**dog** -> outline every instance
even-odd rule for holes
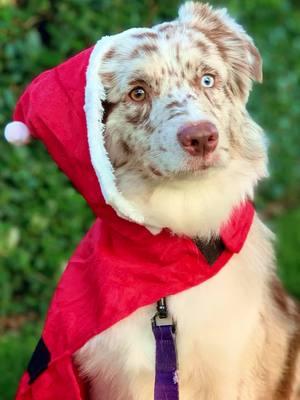
[[[241,26],[230,17],[225,9],[214,9],[207,4],[188,2],[181,6],[178,18],[174,21],[160,24],[142,33],[132,33],[128,42],[117,42],[106,53],[99,72],[107,93],[105,108],[105,146],[116,172],[117,185],[126,198],[144,214],[146,227],[155,235],[165,226],[175,234],[188,236],[198,243],[206,243],[219,235],[220,229],[236,205],[254,196],[254,190],[258,182],[267,175],[267,146],[263,131],[248,114],[246,105],[253,81],[262,82],[262,63],[260,55],[252,40]],[[274,236],[256,214],[244,246],[213,279],[168,298],[169,310],[177,325],[177,347],[179,371],[179,398],[186,400],[300,400],[300,307],[285,292],[276,274],[276,265],[273,247]],[[74,354],[74,361],[82,377],[89,383],[91,400],[153,400],[155,346],[149,321],[153,315],[153,306],[145,306],[90,340]]]

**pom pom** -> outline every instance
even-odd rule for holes
[[[22,122],[18,121],[14,121],[6,125],[4,133],[4,135],[7,141],[13,144],[18,146],[26,144],[30,141],[30,132],[27,126]]]

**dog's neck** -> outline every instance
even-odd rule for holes
[[[234,208],[247,199],[252,199],[255,185],[260,178],[265,175],[265,169],[259,164],[255,165],[251,162],[243,160],[232,160],[226,168],[207,171],[200,175],[181,178],[167,179],[155,181],[142,177],[135,171],[120,171],[117,177],[118,187],[127,199],[131,201],[142,213],[145,218],[145,225],[153,234],[157,233],[163,228],[168,228],[176,234],[188,236],[192,238],[198,237],[205,240],[209,240],[213,237],[217,237],[223,224],[227,222]]]

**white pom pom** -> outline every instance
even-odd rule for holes
[[[4,132],[5,137],[7,141],[13,144],[18,146],[23,145],[29,143],[30,139],[30,132],[27,126],[22,122],[18,121],[14,121],[6,125]]]

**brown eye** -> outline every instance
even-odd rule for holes
[[[144,100],[145,100],[146,96],[146,91],[141,87],[135,87],[134,89],[130,91],[129,95],[132,100],[136,102],[140,102]]]

